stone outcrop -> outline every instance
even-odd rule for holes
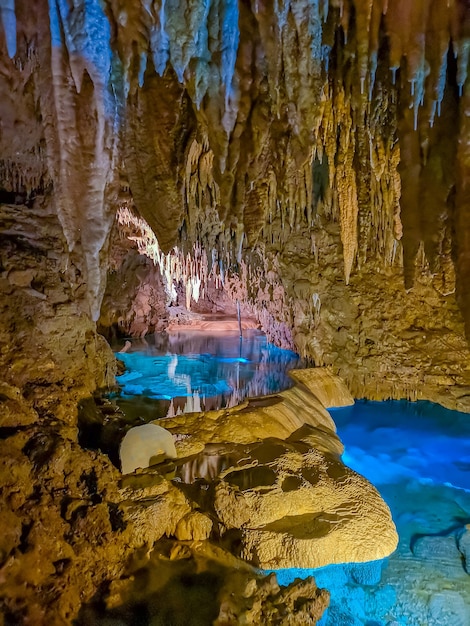
[[[318,377],[316,370],[301,372],[310,389],[300,384],[275,396],[256,401],[248,401],[240,407],[206,413],[204,421],[196,414],[158,420],[175,435],[178,455],[176,474],[183,483],[192,484],[203,493],[203,486],[207,481],[215,487],[203,499],[203,507],[219,521],[219,533],[231,543],[236,536],[241,556],[261,568],[318,567],[333,563],[364,562],[384,558],[396,549],[397,536],[388,508],[372,485],[340,462],[342,447],[336,435],[331,418],[314,394],[317,388],[321,394],[335,388],[343,392],[341,383],[326,370]],[[338,393],[338,405],[344,404],[344,395]],[[198,455],[181,466],[185,456]]]
[[[103,298],[98,326],[100,332],[110,340],[117,336],[128,336],[139,337],[162,330],[168,325],[167,295],[164,288],[163,279],[159,267],[155,265],[149,257],[141,254],[135,248],[134,241],[128,238],[134,235],[121,224],[119,229],[114,227],[111,239],[106,287]]]
[[[190,623],[213,624],[217,626],[242,623],[253,626],[264,623],[282,626],[292,625],[296,626],[313,625],[319,621],[329,601],[329,593],[324,589],[318,589],[313,579],[299,580],[282,589],[277,582],[275,575],[263,576],[245,563],[212,546],[206,542],[194,542],[190,544],[160,544],[151,554],[147,563],[136,560],[131,569],[132,575],[112,584],[106,603],[107,611],[86,607],[81,614],[77,624],[86,624],[115,619],[131,623],[140,615],[143,607],[152,620],[158,623],[169,619]]]
[[[332,374],[331,368],[312,368],[293,370],[289,371],[289,376],[295,381],[304,385],[315,395],[324,407],[329,408],[335,408],[354,405],[354,399],[349,390],[342,379]]]
[[[122,441],[120,447],[120,451],[121,470],[123,474],[131,473],[138,468],[144,468],[150,466],[159,460],[176,457],[176,451],[171,434],[163,428],[157,424],[151,423],[132,428],[127,432]]]
[[[388,508],[371,484],[340,462],[342,446],[335,433],[332,420],[313,392],[330,397],[330,404],[345,405],[346,395],[342,383],[329,370],[300,372],[304,382],[275,396],[247,401],[239,407],[200,414],[182,415],[158,421],[174,434],[178,457],[122,477],[119,509],[127,525],[133,546],[142,546],[143,551],[137,551],[120,580],[116,580],[104,596],[107,608],[104,612],[91,604],[82,611],[82,623],[119,614],[131,622],[137,608],[144,606],[156,619],[168,610],[174,618],[183,609],[172,605],[168,588],[177,594],[181,580],[194,576],[191,586],[208,586],[204,576],[215,576],[210,587],[217,588],[217,600],[209,593],[204,607],[190,609],[201,617],[208,610],[215,625],[245,619],[249,624],[265,618],[274,623],[315,623],[326,605],[327,596],[309,579],[280,590],[274,577],[262,579],[250,568],[318,567],[329,563],[362,562],[384,558],[396,548],[397,536]],[[164,592],[167,598],[164,603],[155,600]]]
[[[295,435],[289,440],[293,445],[267,464],[255,460],[269,452],[269,446],[261,446],[247,455],[247,468],[232,467],[223,472],[223,481],[216,487],[214,508],[226,529],[240,529],[242,549],[241,556],[263,569],[278,569],[295,567],[312,568],[343,562],[365,562],[384,558],[394,551],[398,540],[388,508],[376,490],[360,476],[347,468],[336,458],[313,450],[302,453],[296,445]]]
[[[32,421],[31,412],[22,408],[35,410],[46,423],[52,419],[76,429],[77,401],[90,395],[98,388],[104,389],[114,384],[116,364],[108,344],[96,331],[95,326],[86,313],[86,280],[67,252],[61,226],[55,213],[48,203],[38,197],[30,207],[5,204],[0,205],[0,234],[2,241],[0,252],[1,273],[0,284],[0,360],[3,382],[13,388],[5,392],[7,405],[15,402],[18,409],[17,425],[10,409],[10,416],[2,426],[22,426],[25,419]]]

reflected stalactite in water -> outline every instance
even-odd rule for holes
[[[171,417],[183,413],[204,411],[239,405],[246,397],[256,397],[275,393],[291,386],[292,382],[288,375],[289,369],[301,367],[302,363],[295,353],[268,344],[264,335],[256,331],[245,331],[241,342],[238,333],[210,336],[196,332],[186,332],[167,335],[163,334],[132,342],[125,352],[118,352],[117,357],[123,361],[128,369],[119,379],[123,397],[142,396],[150,398],[170,401],[167,416]]]

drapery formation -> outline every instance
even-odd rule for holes
[[[372,260],[385,266],[402,262],[406,287],[412,284],[417,259],[424,258],[434,273],[442,275],[442,293],[452,293],[456,286],[467,322],[468,230],[468,71],[470,48],[470,12],[465,1],[308,0],[263,2],[150,0],[123,3],[116,0],[41,0],[33,6],[21,0],[3,0],[0,7],[1,86],[0,188],[22,201],[51,190],[70,254],[87,291],[86,307],[97,320],[103,292],[108,241],[120,189],[130,189],[135,206],[154,230],[164,253],[177,244],[188,250],[196,243],[207,249],[214,261],[237,263],[245,250],[259,245],[282,248],[292,232],[302,230],[317,255],[320,219],[339,223],[345,283],[354,271]]]

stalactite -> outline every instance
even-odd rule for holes
[[[110,33],[109,24],[99,4],[92,1],[83,12],[73,13],[65,2],[50,1],[49,10],[51,41],[50,58],[53,103],[44,98],[43,107],[55,119],[54,130],[50,126],[47,137],[48,155],[57,193],[56,206],[70,252],[80,243],[84,259],[91,314],[94,320],[98,319],[104,287],[105,272],[100,256],[107,244],[113,218],[110,200],[117,148],[115,125],[116,108],[110,84],[111,68]]]
[[[8,54],[11,59],[15,56],[17,48],[17,28],[16,23],[15,0],[0,0],[0,20],[2,23]]]
[[[367,142],[363,131],[370,132],[370,145],[380,145],[380,127],[368,128],[373,100],[379,97],[387,80],[382,69],[386,64],[397,74],[396,93],[406,94],[413,111],[412,128],[436,122],[446,90],[447,53],[451,39],[456,62],[456,84],[462,92],[465,86],[470,48],[465,1],[386,2],[385,0],[304,1],[240,6],[233,0],[187,4],[174,0],[127,4],[110,0],[104,13],[98,1],[71,7],[66,2],[50,0],[50,13],[56,137],[48,130],[49,153],[59,144],[65,152],[54,168],[54,178],[65,181],[73,176],[88,177],[89,206],[106,205],[107,176],[113,161],[110,128],[116,129],[116,112],[123,109],[122,99],[129,93],[134,100],[128,110],[131,120],[135,110],[146,135],[140,138],[146,156],[128,155],[127,162],[135,201],[160,238],[160,245],[169,250],[176,241],[184,220],[189,242],[209,234],[200,215],[205,212],[213,226],[230,218],[237,231],[237,242],[243,226],[245,244],[253,245],[264,231],[273,241],[307,225],[312,228],[312,180],[308,172],[313,159],[327,153],[331,187],[336,186],[336,197],[321,198],[321,210],[340,221],[345,258],[345,276],[348,281],[356,256],[362,264],[370,253],[390,258],[397,229],[389,223],[392,204],[396,212],[397,194],[389,195],[388,181],[396,191],[388,146],[385,161],[371,149],[371,166],[375,179],[368,186],[361,176],[354,181],[355,165],[347,155]],[[99,252],[106,244],[108,226],[95,238],[84,235],[90,219],[74,220],[70,207],[78,203],[64,192],[58,208],[70,248],[83,236],[87,268],[99,283]],[[81,142],[73,111],[77,107],[96,117],[94,146],[85,150],[99,166],[87,169],[73,150],[67,151],[64,129],[75,128],[75,142]],[[152,72],[158,80],[158,94],[179,80],[179,99],[187,99],[168,125],[148,121],[167,117],[168,103],[158,108],[159,97],[152,90]],[[15,56],[17,7],[12,0],[4,0],[0,7],[8,55]],[[159,218],[147,199],[157,169],[156,195],[169,197],[167,219]],[[353,59],[350,76],[340,64],[332,81],[327,72],[333,57],[341,64],[345,58]],[[90,80],[92,97],[87,107],[79,96],[85,82]],[[289,228],[282,235],[272,229],[276,213]],[[138,85],[149,91],[149,101],[136,103]],[[167,146],[180,155],[174,165],[168,168]],[[179,209],[181,185],[184,189],[186,219]],[[225,226],[220,225],[209,243],[211,250]],[[134,141],[137,126],[131,123],[127,143]],[[110,212],[104,209],[101,216],[109,224]],[[380,49],[385,34],[389,52]],[[108,52],[111,45],[117,50],[116,59]],[[335,35],[341,25],[345,39]],[[95,301],[100,288],[92,287]],[[170,214],[174,230],[168,228]]]
[[[102,273],[100,255],[105,248],[111,215],[109,208],[119,125],[123,124],[125,167],[135,204],[157,234],[160,247],[168,253],[178,241],[186,253],[198,241],[218,256],[211,266],[228,267],[263,239],[281,248],[294,232],[305,231],[310,239],[315,233],[317,217],[339,223],[344,255],[344,276],[348,283],[356,261],[361,268],[371,258],[387,265],[403,257],[406,266],[414,259],[406,240],[401,248],[403,206],[418,201],[420,185],[413,190],[413,176],[405,164],[411,153],[423,160],[434,140],[429,127],[435,125],[452,85],[464,93],[470,50],[467,7],[463,0],[442,1],[327,0],[240,4],[234,0],[198,1],[189,5],[179,0],[124,3],[112,0],[103,5],[96,0],[83,4],[49,0],[52,93],[46,93],[46,75],[39,90],[45,119],[50,178],[61,196],[57,208],[70,249],[82,247],[95,314],[99,302]],[[0,7],[7,53],[12,57],[24,13],[23,3],[4,0]],[[21,181],[5,167],[6,185],[44,186],[45,177],[27,173]],[[425,241],[426,254],[436,246],[443,224],[441,219],[434,229],[414,229]],[[320,197],[315,197],[312,169],[319,162],[329,176]],[[400,102],[402,121],[396,131],[394,101]],[[65,140],[70,128],[74,129],[75,145]],[[447,179],[438,192],[442,201],[448,186]],[[417,173],[427,176],[424,162]],[[448,56],[450,44],[457,61]],[[316,243],[314,254],[322,254]]]
[[[189,239],[194,241],[203,227],[200,212],[219,214],[221,223],[229,217],[241,228],[242,223],[249,244],[256,242],[261,231],[277,236],[268,223],[277,212],[291,231],[312,222],[312,178],[304,172],[312,161],[312,149],[320,157],[324,149],[328,156],[331,186],[336,189],[336,197],[322,199],[322,208],[340,221],[345,255],[345,276],[348,281],[356,257],[363,264],[370,253],[391,259],[397,228],[391,222],[392,205],[396,223],[398,186],[391,173],[385,175],[391,156],[387,147],[387,166],[379,157],[381,173],[376,170],[377,154],[369,154],[375,178],[369,185],[361,173],[354,181],[355,164],[348,155],[366,145],[365,132],[370,132],[370,145],[381,145],[380,122],[368,130],[372,100],[382,94],[386,80],[382,66],[387,62],[394,74],[400,70],[396,91],[406,91],[413,110],[413,127],[417,127],[421,109],[427,111],[423,119],[433,123],[443,99],[447,52],[451,36],[458,61],[458,84],[463,84],[468,48],[465,30],[456,18],[464,11],[462,2],[423,2],[416,3],[363,0],[309,3],[301,1],[274,5],[274,11],[259,2],[240,9],[231,2],[197,3],[185,12],[181,3],[155,2],[135,21],[123,17],[118,6],[111,3],[125,68],[131,66],[132,53],[125,39],[138,41],[138,50],[143,50],[143,39],[150,39],[155,69],[161,75],[167,62],[185,87],[195,108],[198,127],[205,133],[204,141],[193,139],[186,158],[184,188]],[[346,36],[345,49],[355,57],[352,90],[348,95],[348,77],[343,74],[343,101],[335,97],[335,111],[328,102],[333,95],[325,74],[333,47],[332,34],[340,23]],[[279,150],[279,167],[262,167],[279,138],[288,131],[291,137]],[[389,38],[388,58],[380,48],[382,32]],[[359,158],[366,174],[369,159],[364,148]],[[341,117],[337,111],[343,107],[352,107]],[[166,228],[154,224],[161,238]],[[216,85],[222,85],[225,91],[220,99]],[[268,92],[260,79],[265,70]],[[309,50],[310,54],[294,54],[296,49]],[[339,150],[335,139],[339,133]]]
[[[337,122],[339,128],[341,123],[341,131],[339,135],[339,144],[335,155],[336,161],[334,176],[335,185],[339,210],[339,218],[341,229],[341,239],[343,246],[344,272],[346,284],[348,284],[352,268],[357,252],[357,229],[358,207],[357,192],[355,174],[353,166],[354,151],[355,147],[351,116],[348,113],[348,105],[345,99],[344,92],[340,91],[337,95],[335,111],[339,118]],[[334,157],[330,162],[334,163]]]
[[[186,308],[190,310],[192,301],[197,302],[207,288],[209,281],[214,281],[218,289],[220,282],[220,277],[217,264],[213,262],[212,267],[209,268],[206,250],[202,248],[198,242],[193,244],[191,252],[186,254],[177,247],[165,254],[161,249],[153,231],[143,219],[136,216],[128,207],[123,205],[119,209],[117,215],[118,224],[127,229],[127,238],[135,243],[140,254],[147,256],[159,269],[164,283],[169,305],[177,300],[177,286],[181,284],[184,290]]]

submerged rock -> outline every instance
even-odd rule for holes
[[[464,563],[465,571],[470,575],[470,524],[467,524],[463,530],[458,534],[457,539],[457,543],[458,549],[464,559]]]

